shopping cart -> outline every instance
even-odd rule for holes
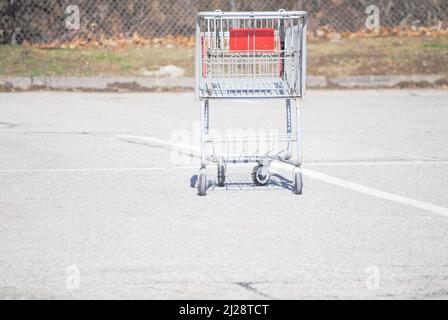
[[[210,162],[217,163],[217,180],[220,187],[225,186],[226,164],[231,163],[257,163],[252,172],[252,181],[259,186],[267,185],[270,180],[270,166],[272,161],[277,160],[294,165],[292,189],[297,195],[302,193],[303,179],[301,167],[300,114],[299,100],[303,98],[305,91],[306,65],[306,35],[307,13],[303,11],[253,12],[222,12],[218,10],[214,12],[202,12],[197,15],[196,24],[196,63],[195,74],[196,83],[195,90],[196,100],[201,102],[201,166],[196,183],[199,195],[205,195],[208,187],[206,166]],[[210,101],[214,99],[282,99],[286,100],[286,133],[264,137],[252,136],[217,138],[209,134],[209,111]],[[293,133],[291,106],[293,100],[296,108],[296,127]],[[264,143],[270,150],[260,150],[260,143]],[[255,150],[249,151],[248,146],[251,142],[255,146]],[[234,152],[237,144],[241,145],[242,151]],[[292,159],[294,143],[296,159]],[[217,144],[222,147],[217,151]]]

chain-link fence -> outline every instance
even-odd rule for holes
[[[171,36],[192,36],[194,32],[194,16],[199,11],[212,11],[218,9],[225,11],[252,11],[277,10],[281,8],[288,10],[307,10],[310,16],[309,30],[314,33],[321,29],[337,32],[354,32],[364,28],[367,15],[366,8],[370,5],[378,6],[380,16],[380,26],[386,28],[396,27],[407,28],[421,26],[436,28],[448,28],[448,0],[275,0],[213,0],[209,1],[197,0],[47,0],[0,0],[0,43],[19,44],[25,42],[32,44],[58,43],[80,39],[88,42],[96,39],[115,38],[127,38],[137,35],[144,38]]]

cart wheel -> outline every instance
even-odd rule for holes
[[[207,177],[206,170],[205,168],[201,168],[198,174],[197,183],[198,195],[200,196],[204,196],[206,195],[207,181]]]
[[[259,186],[263,186],[268,184],[270,180],[270,173],[271,172],[267,171],[266,175],[263,176],[262,173],[263,166],[262,165],[258,165],[254,167],[252,171],[252,179],[255,184]]]
[[[300,168],[295,168],[294,171],[293,190],[294,193],[298,195],[300,195],[302,194],[303,184],[303,176],[302,172]]]
[[[219,164],[218,167],[218,171],[217,175],[218,181],[218,186],[220,187],[224,187],[225,185],[225,169],[224,165]]]

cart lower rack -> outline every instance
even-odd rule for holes
[[[306,35],[307,13],[302,11],[254,12],[222,12],[218,10],[214,12],[202,12],[197,15],[196,24],[196,66],[195,70],[196,86],[195,93],[197,101],[201,101],[201,166],[197,181],[198,195],[206,195],[208,182],[206,168],[209,162],[217,162],[218,172],[218,186],[224,186],[227,163],[257,163],[252,172],[252,179],[256,185],[267,185],[270,179],[270,163],[275,160],[285,161],[294,165],[293,189],[296,194],[302,194],[303,181],[301,168],[300,108],[299,101],[304,97],[306,74]],[[214,99],[282,99],[286,101],[286,129],[284,134],[271,135],[267,137],[230,137],[218,139],[209,135],[209,112],[210,102]],[[295,105],[296,113],[296,127],[293,131],[291,107],[293,101]],[[293,144],[295,145],[296,159],[292,159]],[[238,143],[242,146],[242,151],[234,150]],[[251,143],[254,151],[247,147]],[[218,144],[220,151],[215,151]],[[264,143],[264,148],[259,147]]]

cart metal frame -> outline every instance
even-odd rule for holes
[[[210,161],[218,164],[218,186],[224,186],[226,166],[229,163],[257,163],[252,172],[252,179],[256,185],[266,185],[270,178],[270,165],[272,161],[277,160],[289,163],[294,166],[292,189],[294,193],[301,194],[303,185],[302,165],[300,101],[304,98],[306,82],[306,37],[307,13],[303,11],[286,11],[282,9],[276,12],[202,12],[197,14],[196,23],[195,72],[195,99],[200,102],[201,116],[201,164],[196,183],[199,195],[205,195],[208,187],[206,167]],[[284,143],[285,147],[280,150],[273,150],[261,154],[245,152],[245,145],[251,142],[260,143],[260,137],[252,136],[225,138],[220,139],[209,135],[209,118],[210,101],[216,99],[282,99],[286,101],[286,133],[267,138],[261,138],[263,142],[276,144]],[[230,153],[230,144],[242,143],[243,149],[241,153]],[[219,153],[214,152],[216,142],[228,147],[226,151]],[[296,127],[294,133],[292,122],[292,103],[295,103],[296,117]],[[293,142],[296,147],[296,158],[292,159]]]

